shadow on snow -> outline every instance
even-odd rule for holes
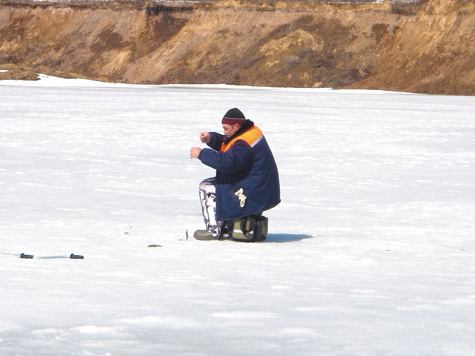
[[[280,234],[276,233],[278,234],[268,234],[266,240],[263,242],[291,242],[298,241],[306,239],[313,238],[313,236],[312,235],[302,234]]]

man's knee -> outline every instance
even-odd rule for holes
[[[215,178],[208,178],[204,180],[199,184],[199,189],[206,192],[210,192],[210,191],[214,192],[215,190]]]

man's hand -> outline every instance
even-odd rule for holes
[[[209,132],[201,132],[199,136],[202,143],[209,143],[211,139],[211,136]]]
[[[194,158],[198,158],[199,155],[201,151],[201,148],[196,147],[192,147],[194,148],[191,148],[190,153],[190,159]]]

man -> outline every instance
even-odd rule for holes
[[[238,108],[232,108],[222,118],[223,135],[213,132],[200,132],[200,140],[211,148],[203,148],[193,147],[190,151],[190,158],[198,158],[204,164],[216,169],[216,177],[203,180],[200,185],[200,193],[206,230],[197,230],[194,235],[196,239],[207,239],[232,237],[232,231],[235,226],[240,226],[246,236],[249,231],[245,231],[246,228],[252,230],[259,225],[259,221],[265,220],[265,230],[261,239],[265,239],[267,231],[267,218],[261,217],[262,212],[276,206],[280,201],[280,187],[278,171],[273,155],[261,130],[251,121],[246,119],[243,113]]]

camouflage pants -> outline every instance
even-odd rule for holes
[[[217,220],[216,215],[216,196],[215,177],[212,178],[208,178],[202,181],[199,186],[199,193],[203,216],[206,227],[206,231],[207,230],[216,237],[221,237],[225,235],[230,233],[232,228],[233,220],[227,221],[229,220],[223,221]]]

